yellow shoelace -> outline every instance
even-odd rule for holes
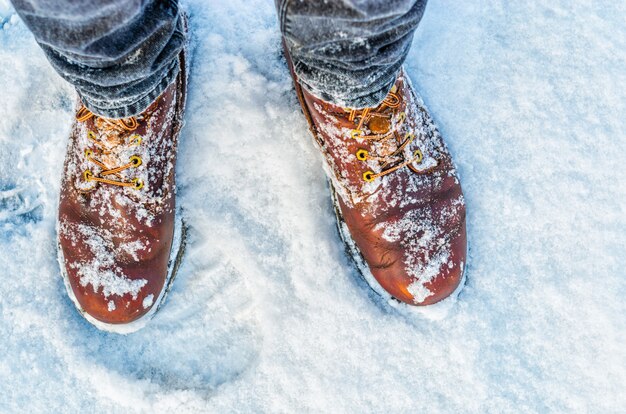
[[[139,125],[136,117],[132,117],[125,119],[113,120],[97,116],[83,106],[77,113],[76,118],[78,122],[84,122],[93,117],[96,131],[88,130],[87,135],[88,139],[96,145],[97,149],[97,153],[91,149],[86,149],[84,155],[91,162],[101,168],[99,175],[95,175],[88,169],[84,171],[83,176],[87,182],[97,182],[124,187],[129,187],[139,190],[143,187],[143,182],[138,178],[134,178],[129,181],[124,181],[121,172],[131,168],[137,168],[143,164],[141,157],[134,155],[129,158],[129,162],[123,165],[112,168],[107,167],[98,157],[105,156],[112,153],[114,148],[119,145],[138,146],[142,143],[142,137],[136,134],[129,134],[137,129]],[[101,140],[105,137],[110,143],[111,139],[116,141],[113,146],[109,147]],[[115,177],[119,180],[110,179],[105,177]]]
[[[402,138],[398,132],[406,119],[406,113],[401,111],[396,118],[396,113],[401,103],[395,85],[379,106],[375,108],[353,109],[346,109],[349,114],[348,120],[355,122],[358,117],[360,121],[351,132],[351,138],[359,140],[378,142],[385,144],[390,140],[397,145],[395,150],[374,154],[361,147],[355,153],[357,160],[364,162],[371,159],[382,163],[380,173],[375,173],[370,170],[365,171],[362,176],[364,181],[370,182],[378,178],[408,166],[414,172],[422,174],[432,171],[433,167],[426,170],[416,170],[411,164],[415,163],[420,164],[424,158],[420,149],[416,149],[410,159],[404,159],[403,150],[415,140],[415,134],[408,131]],[[364,127],[368,127],[371,122],[376,120],[389,123],[389,129],[385,132],[377,134],[365,134]],[[391,113],[385,112],[387,108],[391,109]],[[395,125],[392,124],[395,117]]]

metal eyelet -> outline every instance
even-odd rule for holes
[[[417,158],[412,162],[419,164],[421,163],[423,159],[423,155],[420,149],[416,149],[414,152],[413,156]]]
[[[130,157],[130,162],[134,168],[135,168],[139,167],[142,163],[142,159],[138,156],[134,155]]]
[[[363,135],[363,131],[358,129],[353,129],[351,132],[351,137],[354,139],[359,139]]]
[[[134,189],[138,190],[142,189],[144,185],[142,181],[138,178],[135,178],[130,181],[133,183],[134,183]]]
[[[132,146],[139,146],[142,142],[142,137],[136,134],[129,136],[129,145]]]

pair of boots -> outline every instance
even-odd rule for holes
[[[316,142],[325,159],[340,234],[365,280],[382,296],[397,303],[419,306],[433,304],[451,295],[461,284],[466,258],[465,205],[459,181],[446,147],[429,114],[402,70],[384,101],[374,108],[341,108],[317,98],[301,87],[285,51],[300,103]],[[136,117],[115,120],[96,116],[79,103],[67,153],[61,190],[58,222],[59,258],[68,294],[84,317],[100,329],[126,334],[141,328],[161,306],[174,278],[184,252],[185,230],[175,203],[175,168],[178,136],[182,125],[186,94],[186,61],[184,52],[179,56],[181,69],[179,76],[149,108]]]

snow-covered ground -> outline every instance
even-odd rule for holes
[[[165,306],[147,328],[128,337],[98,332],[78,315],[67,296],[57,267],[54,228],[61,170],[74,99],[74,91],[53,72],[23,24],[12,14],[6,0],[0,2],[0,413],[216,412],[313,412],[622,413],[626,411],[626,37],[626,1],[540,0],[532,2],[431,0],[407,62],[408,71],[440,125],[458,164],[467,201],[470,251],[468,285],[445,320],[406,319],[374,302],[357,278],[338,237],[321,163],[298,106],[281,52],[272,0],[184,1],[191,16],[193,59],[190,97],[179,162],[179,201],[191,226],[190,250]]]

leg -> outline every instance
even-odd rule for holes
[[[111,118],[122,118],[139,114],[155,100],[177,76],[179,70],[178,57],[184,43],[181,15],[176,1],[151,0],[143,2],[128,0],[103,0],[95,3],[89,0],[60,0],[56,1],[34,0],[12,0],[17,12],[32,32],[49,60],[58,73],[76,88],[85,106],[95,114]]]
[[[282,32],[286,41],[299,80],[313,95],[337,105],[347,107],[370,107],[378,105],[385,97],[392,86],[409,50],[414,32],[424,12],[427,0],[308,1],[294,0],[276,0]]]

